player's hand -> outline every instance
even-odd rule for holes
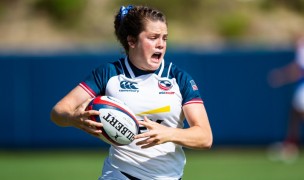
[[[137,139],[144,139],[142,140],[137,142],[136,145],[141,146],[141,148],[147,148],[164,143],[170,141],[170,137],[172,136],[172,128],[167,127],[160,124],[152,121],[150,120],[146,117],[145,116],[143,121],[139,121],[139,125],[142,125],[146,127],[149,131],[146,132],[135,136],[134,138]]]
[[[89,99],[82,104],[75,110],[73,115],[71,121],[74,127],[78,128],[94,136],[98,136],[97,137],[102,133],[101,129],[103,126],[103,124],[99,122],[96,122],[90,119],[90,116],[98,115],[101,113],[98,111],[94,110],[90,110],[86,111],[86,108],[92,99]]]

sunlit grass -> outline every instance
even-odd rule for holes
[[[304,179],[304,173],[303,169],[304,165],[303,150],[297,161],[291,164],[287,164],[282,162],[274,162],[269,160],[265,149],[220,149],[214,148],[214,149],[203,151],[194,151],[186,150],[187,160],[183,179],[188,180],[208,179],[217,180],[273,180],[295,180]],[[0,179],[3,180],[52,180],[56,179],[61,180],[88,180],[93,179],[97,180],[101,172],[103,161],[107,154],[107,151],[101,149],[87,150],[66,150],[36,150],[28,151],[0,151]]]

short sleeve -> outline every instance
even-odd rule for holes
[[[99,95],[104,95],[108,81],[111,77],[116,75],[118,73],[117,66],[118,62],[114,62],[116,63],[108,63],[104,65],[102,65],[95,69],[79,84],[91,97],[95,97]]]
[[[203,103],[200,93],[196,84],[193,78],[185,71],[181,69],[176,66],[173,66],[172,69],[173,76],[175,76],[177,83],[179,86],[181,94],[183,99],[182,101],[182,105],[184,105],[194,103]]]

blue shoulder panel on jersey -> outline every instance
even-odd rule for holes
[[[124,72],[119,61],[121,61],[121,60],[110,63],[108,63],[104,65],[102,65],[92,71],[92,73],[87,76],[84,80],[84,81],[79,84],[89,93],[95,96],[100,95],[104,95],[105,93],[106,86],[108,82],[108,80],[112,77],[123,73]]]
[[[176,65],[172,64],[170,73],[169,74],[169,78],[175,78],[180,89],[181,94],[183,98],[182,105],[189,103],[191,101],[195,102],[196,103],[202,103],[202,101],[200,93],[197,86],[194,81],[192,77],[185,71],[177,67]],[[166,69],[168,69],[168,66],[166,66]]]

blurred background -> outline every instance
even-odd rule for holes
[[[169,22],[169,29],[171,46],[183,46],[200,48],[202,47],[211,49],[226,46],[227,43],[237,44],[242,46],[276,47],[289,46],[292,39],[293,34],[303,30],[304,1],[300,0],[233,0],[229,1],[221,0],[190,0],[186,2],[181,0],[176,0],[174,3],[157,0],[152,1],[142,0],[117,0],[115,1],[107,0],[0,0],[0,37],[1,39],[0,46],[3,51],[19,50],[40,52],[43,50],[75,50],[75,48],[88,49],[93,49],[99,51],[112,46],[116,48],[117,43],[113,34],[113,21],[114,15],[118,10],[120,5],[137,4],[144,4],[153,6],[165,12]]]
[[[200,158],[189,158],[190,168],[186,169],[185,179],[196,179],[201,175],[193,175],[191,168],[200,171],[201,166],[212,168],[202,176],[213,179],[246,179],[250,176],[254,179],[304,179],[304,173],[298,170],[303,164],[303,157],[299,156],[298,161],[292,166],[273,163],[268,156],[269,145],[284,140],[287,130],[292,94],[296,83],[291,83],[278,88],[271,87],[268,81],[268,75],[273,69],[290,63],[295,57],[295,39],[298,34],[304,32],[304,0],[177,0],[173,1],[120,0],[0,0],[0,79],[2,83],[0,90],[1,97],[0,156],[0,179],[19,179],[13,171],[16,167],[29,167],[22,170],[24,179],[42,179],[37,176],[32,176],[27,174],[36,174],[41,165],[55,159],[54,163],[44,169],[63,169],[67,166],[75,165],[75,157],[83,157],[78,162],[90,164],[94,172],[82,173],[83,177],[91,177],[97,179],[102,162],[100,151],[107,151],[108,145],[74,128],[61,128],[51,122],[49,116],[51,108],[97,66],[124,56],[122,46],[115,40],[113,22],[114,16],[121,5],[138,4],[156,7],[165,13],[168,20],[169,36],[166,60],[171,61],[188,71],[195,79],[205,103],[213,131],[214,139],[213,150],[205,154],[195,153],[203,157],[203,161],[195,161]],[[52,179],[61,179],[50,172],[41,170],[40,175]],[[72,168],[63,179],[84,179],[80,175],[72,176]],[[221,164],[228,173],[217,174],[216,170]],[[69,164],[58,166],[60,160],[65,157],[69,158],[65,162]],[[44,162],[37,161],[47,157]],[[261,173],[267,167],[269,171]],[[279,170],[288,169],[289,174],[285,171]]]

